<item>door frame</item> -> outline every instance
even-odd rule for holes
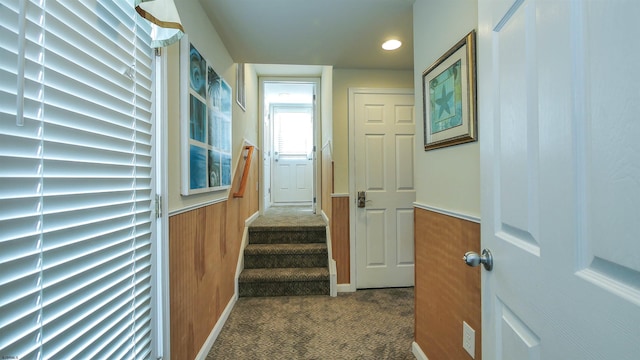
[[[152,342],[153,349],[151,353],[160,358],[170,358],[171,353],[170,342],[171,337],[170,320],[170,308],[169,299],[170,293],[169,262],[169,249],[168,182],[168,106],[166,86],[168,79],[167,50],[163,49],[155,52],[153,60],[154,98],[153,110],[154,122],[152,131],[155,138],[153,142],[154,146],[155,187],[153,203],[155,203],[155,240],[152,246],[152,276],[156,279],[152,280],[152,302],[154,307],[152,316],[155,328],[152,332],[155,338]]]
[[[355,292],[357,288],[356,277],[356,210],[357,192],[355,178],[356,178],[355,161],[355,96],[359,94],[383,94],[396,95],[400,94],[409,95],[415,95],[414,89],[408,88],[375,88],[355,87],[348,89],[348,111],[349,133],[348,135],[349,143],[348,171],[349,175],[349,215],[350,217],[349,226],[350,270],[350,284],[341,287],[341,289],[350,292]]]
[[[267,153],[273,151],[273,137],[265,134],[264,123],[265,116],[269,115],[270,109],[265,107],[265,83],[271,82],[294,83],[310,83],[314,84],[314,101],[312,102],[313,112],[313,177],[312,191],[315,202],[312,202],[313,212],[317,214],[322,207],[321,200],[321,179],[320,162],[317,157],[319,146],[321,139],[321,120],[320,116],[321,92],[321,77],[295,76],[258,76],[259,85],[258,96],[258,115],[259,119],[258,126],[258,146],[262,149],[264,149],[260,165],[259,180],[262,188],[267,183],[271,186],[272,173],[273,169],[267,175],[264,166],[264,156],[273,156]],[[265,204],[265,195],[259,196],[259,213],[263,214],[265,210],[271,206],[272,201],[269,199],[269,204]],[[265,141],[265,136],[269,136],[270,146],[266,146]],[[270,128],[274,119],[270,119]]]

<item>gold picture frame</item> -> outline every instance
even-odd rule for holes
[[[422,73],[423,97],[424,145],[426,151],[469,142],[477,141],[477,131],[476,86],[475,31],[471,31],[433,64]]]

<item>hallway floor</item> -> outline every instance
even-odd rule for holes
[[[411,349],[414,338],[414,288],[359,290],[353,293],[339,293],[337,297],[319,296],[265,297],[240,298],[236,304],[206,359],[242,360],[247,359],[284,359],[288,360],[315,359],[321,360],[328,359],[398,360],[415,359]]]

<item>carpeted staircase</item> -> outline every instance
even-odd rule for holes
[[[330,295],[330,289],[325,226],[312,225],[280,226],[250,225],[248,244],[244,251],[244,269],[239,277],[239,297],[274,296],[315,295]]]

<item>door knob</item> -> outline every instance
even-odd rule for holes
[[[463,259],[468,266],[475,267],[483,264],[485,269],[488,271],[491,271],[493,267],[493,258],[491,252],[487,249],[483,249],[481,256],[475,252],[470,251],[464,254]]]

